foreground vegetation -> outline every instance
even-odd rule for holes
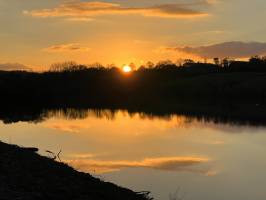
[[[122,188],[110,183],[104,182],[95,178],[88,174],[75,171],[74,169],[62,163],[56,162],[52,159],[40,156],[33,152],[34,148],[21,148],[17,146],[10,145],[0,142],[0,157],[1,155],[0,168],[1,172],[0,176],[1,180],[0,185],[0,192],[2,200],[18,199],[23,200],[33,200],[37,199],[42,200],[52,199],[59,200],[83,200],[87,199],[94,200],[109,200],[113,199],[120,200],[145,200],[149,199],[146,194],[133,192],[127,189]]]

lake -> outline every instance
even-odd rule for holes
[[[223,200],[227,199],[242,200],[265,200],[266,196],[266,171],[266,129],[263,124],[245,123],[227,120],[219,120],[209,117],[196,117],[179,114],[158,115],[150,113],[130,112],[126,110],[90,109],[77,110],[73,109],[44,110],[37,114],[20,112],[10,116],[11,113],[1,114],[0,133],[0,138],[3,142],[30,147],[39,147],[41,155],[54,156],[46,150],[56,153],[62,150],[60,156],[61,160],[68,163],[79,171],[88,172],[102,179],[136,191],[151,191],[151,196],[158,200],[178,199],[191,200]]]

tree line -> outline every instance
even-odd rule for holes
[[[213,59],[213,63],[201,62],[197,62],[192,59],[180,59],[175,62],[168,60],[160,61],[156,63],[149,61],[145,64],[143,64],[138,67],[133,63],[129,64],[133,71],[146,71],[157,70],[161,71],[166,70],[176,70],[183,71],[181,70],[192,71],[201,71],[198,69],[203,68],[208,69],[212,72],[216,68],[219,72],[234,71],[264,71],[266,66],[266,56],[253,56],[247,61],[241,61],[230,58],[225,58],[221,59],[217,57]],[[52,64],[48,72],[66,72],[89,71],[120,71],[120,68],[113,64],[109,64],[105,66],[97,62],[92,64],[86,65],[77,64],[77,63],[73,61],[64,62]]]
[[[127,106],[136,105],[143,107],[153,104],[160,106],[175,104],[181,102],[192,102],[192,104],[196,104],[200,102],[210,103],[218,101],[223,102],[233,101],[240,102],[251,102],[255,104],[264,104],[266,101],[266,61],[265,57],[254,56],[248,61],[219,60],[214,58],[215,63],[206,63],[196,62],[190,59],[185,60],[182,64],[169,61],[162,61],[155,64],[149,62],[145,65],[138,68],[127,74],[123,73],[120,68],[113,65],[105,66],[98,63],[90,65],[80,65],[73,62],[58,63],[51,66],[50,70],[40,73],[35,72],[17,71],[10,72],[4,71],[0,71],[0,82],[1,102],[4,104],[14,104],[41,105],[45,107],[62,106],[99,106],[107,108],[120,105]]]

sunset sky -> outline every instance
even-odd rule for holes
[[[154,62],[169,59],[175,61],[181,58],[190,58],[202,60],[206,58],[221,57],[246,58],[252,55],[263,55],[266,51],[266,28],[261,19],[266,19],[266,0],[260,0],[141,0],[109,0],[101,1],[77,0],[70,1],[56,0],[0,0],[0,54],[0,69],[14,69],[21,68],[39,70],[48,69],[52,63],[72,60],[84,64],[92,63],[97,61],[107,65],[113,63],[119,66],[133,62],[138,65],[150,60]]]

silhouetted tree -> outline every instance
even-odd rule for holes
[[[89,64],[88,67],[90,68],[94,68],[100,70],[104,70],[107,68],[105,66],[100,63],[96,62],[92,64]]]
[[[145,71],[146,69],[147,68],[143,65],[141,65],[138,69],[138,71]]]
[[[217,57],[213,59],[215,65],[220,65],[220,59]]]
[[[259,56],[254,56],[250,58],[249,61],[251,64],[255,65],[259,65],[263,63],[264,61],[264,59]]]
[[[170,60],[164,60],[166,61],[161,61],[157,63],[155,68],[157,69],[164,70],[174,69],[178,67]]]
[[[224,58],[222,61],[222,66],[225,68],[229,67],[229,59],[228,58]]]
[[[149,61],[148,61],[145,66],[145,67],[149,69],[153,69],[155,66],[155,64],[153,62]]]
[[[183,66],[186,67],[190,66],[196,63],[195,62],[195,61],[191,59],[185,59],[184,62]]]
[[[52,64],[50,68],[50,71],[53,72],[60,72],[69,71],[71,69],[76,67],[77,65],[77,63],[73,61],[66,61],[68,62],[56,63]]]

